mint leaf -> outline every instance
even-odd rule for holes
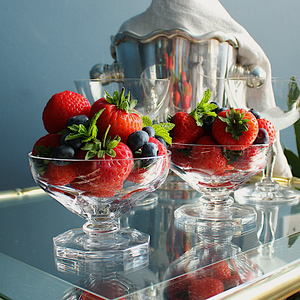
[[[162,127],[168,131],[171,131],[175,126],[175,124],[173,123],[168,122],[166,123],[161,123],[157,124],[161,127]]]
[[[150,117],[146,116],[142,116],[143,126],[144,127],[148,126],[152,126],[153,124],[152,119],[151,121]]]
[[[198,103],[195,109],[190,113],[196,121],[196,122],[198,126],[202,126],[203,124],[203,119],[208,116],[216,117],[216,113],[214,111],[217,107],[217,105],[213,103],[209,103],[209,101],[211,97],[211,92],[208,88],[205,93],[200,103]]]
[[[161,123],[159,124],[155,124],[151,127],[153,127],[155,131],[155,135],[162,137],[166,142],[167,144],[171,145],[172,143],[172,139],[167,129],[165,128],[174,128],[175,124],[167,123]],[[162,126],[160,125],[163,124]]]

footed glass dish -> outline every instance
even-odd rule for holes
[[[64,265],[69,265],[74,269],[74,263],[80,268],[81,262],[86,267],[90,259],[93,264],[97,264],[100,269],[109,266],[116,270],[126,270],[148,264],[149,248],[149,235],[130,228],[120,228],[119,217],[129,211],[137,205],[143,203],[143,199],[162,185],[168,175],[170,160],[170,153],[154,157],[125,159],[110,158],[94,159],[87,160],[83,159],[57,159],[33,156],[30,152],[28,156],[32,175],[36,183],[47,193],[70,211],[87,220],[82,228],[72,229],[53,238],[55,255],[56,259],[62,261]],[[147,168],[141,167],[147,159]]]
[[[174,213],[177,221],[183,226],[198,226],[199,229],[205,231],[220,227],[224,229],[228,226],[237,230],[234,234],[248,231],[254,229],[256,225],[256,214],[254,209],[235,204],[233,198],[230,194],[239,188],[251,178],[265,168],[268,156],[269,149],[269,145],[252,145],[245,149],[237,150],[234,146],[191,144],[178,144],[174,143],[170,148],[172,155],[170,169],[184,180],[193,188],[202,194],[198,204],[184,205],[178,208]]]

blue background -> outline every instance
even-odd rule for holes
[[[75,91],[74,80],[88,78],[91,67],[97,63],[113,63],[110,54],[110,36],[116,34],[119,28],[124,21],[135,15],[144,11],[150,4],[151,0],[55,0],[51,1],[37,0],[0,0],[1,9],[0,14],[1,39],[0,46],[0,155],[0,191],[9,189],[26,187],[34,185],[29,169],[27,155],[38,138],[46,134],[41,117],[44,106],[53,94],[65,90],[71,90]],[[300,9],[300,2],[293,0],[254,0],[250,1],[220,0],[223,5],[235,20],[245,27],[255,40],[261,45],[271,62],[273,70],[273,76],[280,77],[289,77],[293,75],[299,77],[300,65],[299,55],[300,45],[299,33],[300,23],[299,13]],[[293,130],[288,128],[282,136],[282,142],[295,151]]]

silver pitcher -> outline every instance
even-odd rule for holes
[[[200,36],[191,36],[187,31],[175,29],[173,30],[156,30],[146,36],[139,36],[130,31],[120,32],[111,37],[111,51],[112,57],[122,65],[125,77],[139,77],[144,70],[154,65],[165,65],[171,74],[173,86],[172,91],[172,103],[175,110],[191,111],[202,98],[206,89],[209,88],[213,92],[211,100],[216,101],[222,105],[226,105],[223,98],[223,88],[217,80],[219,78],[223,78],[235,74],[243,74],[248,71],[237,65],[237,52],[238,44],[233,35],[218,31],[214,31]],[[216,78],[215,86],[207,82],[211,78]]]

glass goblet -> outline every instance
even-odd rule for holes
[[[287,186],[280,185],[273,177],[274,168],[277,168],[277,173],[288,174],[280,177],[291,177],[290,170],[282,150],[279,138],[279,132],[287,128],[293,124],[300,118],[299,101],[300,92],[298,87],[300,82],[298,78],[262,78],[248,75],[241,78],[230,78],[225,81],[225,90],[228,97],[228,103],[231,105],[238,105],[243,108],[254,108],[259,111],[262,117],[271,121],[275,126],[277,133],[277,141],[271,146],[269,160],[265,169],[261,180],[253,185],[248,185],[241,189],[235,192],[235,200],[241,204],[254,204],[263,201],[271,202],[275,205],[281,205],[285,204],[289,205],[296,204],[299,200],[300,196],[300,192]]]
[[[97,79],[89,80],[91,79],[75,80],[76,91],[87,98],[92,103],[96,101],[104,96],[104,91],[107,91],[111,96],[116,90],[120,93],[123,87],[125,88],[125,96],[130,90],[130,97],[137,100],[136,110],[142,114],[147,116],[154,122],[165,122],[167,117],[169,103],[171,95],[171,77],[156,78],[153,74],[152,78],[146,71],[141,78],[106,79]]]
[[[193,188],[202,194],[199,200],[199,204],[185,205],[178,208],[174,214],[177,222],[188,225],[197,226],[203,230],[211,228],[213,223],[215,229],[217,226],[234,228],[238,232],[244,233],[255,228],[256,214],[253,208],[249,208],[234,204],[234,198],[229,194],[238,189],[251,178],[258,173],[265,167],[268,155],[269,145],[252,145],[247,148],[242,150],[238,150],[233,146],[190,144],[174,144],[170,148],[172,153],[170,169],[187,182]]]
[[[130,228],[120,228],[119,217],[141,202],[151,193],[161,186],[169,173],[170,153],[152,158],[138,158],[129,159],[105,158],[87,160],[83,159],[57,159],[33,156],[30,152],[28,156],[32,175],[35,181],[43,190],[69,210],[83,218],[87,221],[82,228],[70,230],[53,238],[56,259],[73,261],[79,257],[86,266],[89,260],[105,267],[111,264],[117,269],[123,269],[127,270],[138,265],[146,265],[148,261],[149,235]],[[147,159],[147,168],[141,168],[142,164]],[[109,176],[115,179],[107,181]],[[121,166],[123,171],[119,171]]]

